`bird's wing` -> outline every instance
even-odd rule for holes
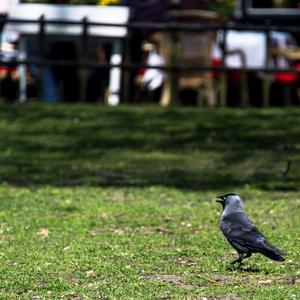
[[[265,247],[266,238],[259,231],[251,221],[242,213],[235,213],[230,215],[223,219],[221,226],[222,231],[229,241],[236,243],[244,247],[248,248],[251,252],[256,252],[260,249]]]
[[[279,261],[285,261],[281,250],[268,243],[265,237],[246,216],[244,213],[238,212],[225,217],[221,223],[221,229],[228,240],[238,251],[245,252],[259,252],[268,257],[274,260]]]

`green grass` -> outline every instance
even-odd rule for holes
[[[152,107],[127,107],[109,108],[101,106],[73,105],[42,106],[43,105],[0,105],[0,299],[201,299],[205,297],[209,299],[300,299],[300,110],[292,109],[257,110],[253,109],[207,109],[183,108],[164,110]],[[245,211],[272,243],[285,250],[287,259],[284,263],[277,263],[257,254],[249,259],[242,270],[227,271],[228,263],[237,256],[220,232],[218,225],[222,207],[213,202],[214,196],[228,192],[238,192],[245,200]]]

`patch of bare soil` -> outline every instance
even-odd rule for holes
[[[300,278],[292,277],[286,277],[282,279],[281,283],[285,285],[292,285],[297,284],[295,285],[300,285]]]
[[[216,274],[212,276],[205,276],[202,278],[206,279],[211,282],[216,284],[229,283],[238,284],[245,283],[245,284],[249,283],[249,276],[245,276],[225,275]],[[252,275],[251,280],[253,281],[259,286],[264,286],[274,284],[291,285],[300,284],[300,279],[295,277],[275,278],[260,278],[256,276],[254,278]],[[198,276],[201,277],[201,275]]]
[[[240,281],[241,278],[237,278],[236,276],[232,275],[213,275],[211,279],[217,283],[230,282],[236,282]]]
[[[178,260],[180,264],[184,265],[188,267],[192,267],[197,265],[197,262],[196,262],[198,258],[195,256],[180,256]]]
[[[166,235],[172,235],[173,233],[173,232],[162,227],[146,227],[142,226],[138,228],[137,227],[136,231],[138,234],[145,235],[152,234],[156,233]]]
[[[195,298],[189,299],[192,300],[239,300],[243,299],[235,296],[229,295],[221,295],[223,296],[219,296],[209,297],[203,296]]]
[[[159,280],[173,285],[179,288],[192,289],[197,288],[197,286],[193,285],[185,284],[181,276],[177,275],[149,275],[141,277],[147,280]]]

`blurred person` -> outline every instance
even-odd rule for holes
[[[277,85],[276,95],[282,95],[280,99],[284,99],[280,104],[293,104],[293,100],[296,96],[297,100],[297,105],[299,100],[298,96],[299,76],[297,73],[285,72],[275,72],[274,75],[275,84]],[[284,51],[288,49],[297,49],[298,47],[297,42],[292,34],[287,32],[277,32],[271,31],[271,47],[280,51]],[[298,60],[291,60],[283,55],[277,55],[272,55],[272,61],[275,68],[281,69],[285,69],[294,68],[299,70],[300,65]]]
[[[166,22],[167,18],[167,7],[162,1],[158,0],[127,0],[128,4],[131,10],[131,14],[130,23],[147,22]],[[149,40],[150,36],[156,31],[152,30],[145,30],[140,28],[131,31],[130,38],[130,50],[129,50],[131,58],[132,63],[140,63],[144,59],[145,54],[142,49],[142,45],[144,41]],[[135,91],[135,81],[138,75],[137,71],[131,71],[130,74],[131,89],[129,90]],[[133,98],[138,98],[140,95],[133,95]]]
[[[139,88],[138,98],[142,98],[146,100],[158,102],[160,98],[161,88],[164,82],[165,76],[165,72],[160,69],[150,68],[141,69],[136,77],[135,82]],[[149,66],[164,66],[165,62],[164,58],[159,54],[158,44],[154,42],[147,42],[143,43],[142,47],[144,55],[144,62]]]
[[[0,57],[2,62],[0,66],[0,78],[1,96],[7,101],[17,100],[18,85],[19,75],[15,61],[17,57],[17,51],[16,46],[18,42],[19,38],[19,34],[13,31],[4,31],[3,27],[5,24],[6,18],[6,14],[10,4],[10,1],[5,1],[0,3],[1,22],[1,29],[0,52]]]
[[[105,68],[98,67],[91,70],[88,77],[87,81],[85,94],[86,96],[86,102],[94,103],[100,100],[105,98],[108,87],[109,69]],[[93,49],[93,53],[89,53],[92,59],[101,63],[108,63],[109,51],[110,53],[109,45],[103,44],[96,42],[96,44],[88,48]]]
[[[53,103],[57,102],[61,100],[65,102],[78,102],[80,95],[80,82],[79,78],[78,69],[76,66],[53,66],[49,65],[44,68],[42,87],[42,100],[49,103]],[[44,48],[48,50],[46,54],[46,59],[57,61],[65,60],[72,61],[76,61],[78,57],[76,46],[74,42],[68,41],[52,41],[47,44],[47,47]]]
[[[10,43],[4,42],[6,43],[1,43],[0,52],[0,56],[1,60],[6,63],[0,65],[0,83],[1,97],[3,97],[5,101],[12,101],[17,99],[18,83],[19,78],[19,74],[16,66],[14,62],[16,58],[16,51],[14,43]]]

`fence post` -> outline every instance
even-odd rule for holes
[[[22,103],[26,102],[27,96],[27,92],[26,85],[27,83],[26,78],[27,68],[25,64],[20,64],[18,65],[19,81],[19,102]],[[21,37],[21,38],[18,45],[18,53],[17,55],[19,60],[21,61],[26,59],[26,55],[27,51],[26,46],[26,41],[24,37]]]
[[[120,98],[121,76],[121,68],[119,67],[113,66],[115,67],[110,67],[109,84],[109,91],[107,101],[108,105],[113,106],[120,104]],[[117,40],[112,43],[112,51],[110,59],[110,64],[114,65],[118,65],[122,63],[122,58],[121,54],[122,46],[120,41],[118,40]]]
[[[240,88],[241,102],[242,107],[246,107],[249,106],[249,94],[248,83],[247,68],[247,64],[246,57],[243,51],[241,51],[240,54],[242,65],[242,69],[240,74],[241,78],[240,77],[241,84]]]
[[[0,40],[2,41],[3,28],[5,24],[6,20],[7,17],[2,15],[0,15]],[[1,88],[2,90],[2,83],[0,79],[0,97],[2,94]],[[2,67],[2,62],[1,65]]]
[[[130,101],[130,85],[131,87],[130,81],[132,70],[124,69],[123,70],[123,85],[124,89],[123,94],[123,102],[125,103],[129,103]],[[132,61],[131,62],[130,50],[131,30],[130,28],[127,28],[127,35],[124,39],[123,41],[124,47],[124,63],[129,66]]]
[[[220,105],[221,107],[225,107],[227,104],[227,95],[228,81],[227,72],[223,71],[222,72],[220,78]],[[221,63],[222,67],[225,67],[226,63],[226,58],[227,48],[226,44],[227,33],[226,28],[223,28],[223,34],[221,47],[222,51],[222,61]]]
[[[39,37],[38,35],[39,41],[39,54],[40,52],[39,58],[40,62],[44,62],[43,61],[45,58],[45,16],[43,15],[42,14],[39,20]],[[43,92],[44,76],[45,66],[42,64],[39,66],[38,93],[38,98],[42,100],[44,100],[43,97]]]
[[[171,38],[171,45],[170,62],[171,67],[173,67],[173,72],[171,72],[171,90],[170,101],[174,104],[178,104],[179,100],[178,79],[178,69],[177,67],[179,63],[179,61],[180,53],[179,55],[180,50],[179,33],[177,29],[174,31],[172,31]]]
[[[81,44],[81,62],[85,63],[87,59],[87,55],[88,51],[87,52],[88,46],[88,22],[87,17],[84,17],[81,22],[82,27]],[[88,99],[85,99],[86,95],[85,90],[86,92],[87,76],[87,69],[83,66],[79,69],[81,79],[80,82],[80,101],[83,102],[88,101]]]
[[[270,106],[270,97],[271,83],[272,75],[268,72],[267,71],[264,75],[263,86],[263,101],[262,106],[265,107]],[[268,69],[269,65],[270,51],[270,31],[268,30],[264,33],[266,33],[266,50],[265,65],[265,69]]]

